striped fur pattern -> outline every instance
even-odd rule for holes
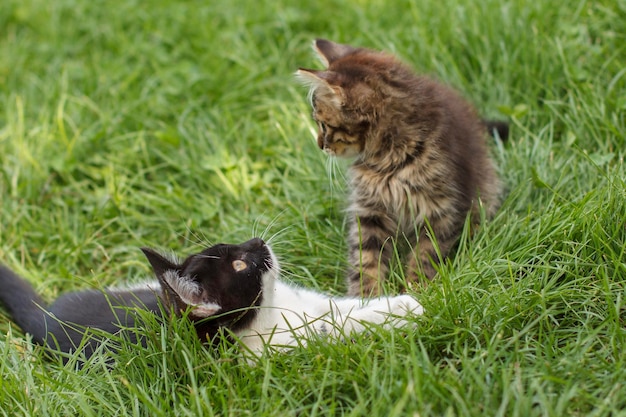
[[[436,274],[435,265],[448,254],[458,240],[468,213],[476,224],[479,220],[479,199],[488,217],[493,215],[499,204],[501,185],[487,147],[487,129],[495,128],[503,139],[508,133],[507,124],[482,121],[472,106],[453,90],[426,77],[417,75],[407,66],[388,54],[318,39],[314,44],[317,54],[327,68],[322,70],[298,69],[297,76],[310,87],[314,119],[318,126],[317,142],[321,149],[331,156],[356,158],[350,169],[350,229],[348,238],[350,271],[347,279],[349,295],[377,295],[380,291],[380,283],[388,274],[395,242],[409,242],[411,248],[406,275],[413,281],[424,275],[430,281]],[[429,225],[433,233],[428,233],[425,224]]]

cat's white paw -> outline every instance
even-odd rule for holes
[[[391,313],[400,316],[404,316],[408,314],[419,315],[423,314],[424,310],[422,306],[416,299],[409,295],[404,294],[392,298],[391,303]]]

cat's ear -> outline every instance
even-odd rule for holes
[[[192,308],[191,314],[195,317],[200,318],[204,318],[212,316],[222,309],[220,305],[207,299],[205,292],[200,284],[189,276],[183,275],[179,271],[171,270],[166,272],[160,280],[162,286],[169,303],[174,300],[179,311],[183,311],[190,307]]]
[[[318,56],[326,66],[328,66],[338,59],[357,51],[357,48],[352,47],[348,45],[339,44],[328,40],[322,39],[316,39],[314,42],[314,49],[318,55]]]
[[[304,84],[310,87],[312,92],[318,99],[322,99],[333,104],[337,107],[341,107],[345,101],[345,96],[343,88],[337,83],[337,74],[330,71],[326,71],[300,68],[296,73],[296,77]]]
[[[186,310],[190,303],[183,300],[170,283],[176,283],[181,273],[181,266],[171,261],[157,252],[149,248],[140,248],[152,266],[153,271],[161,286],[162,292],[162,297],[165,303],[168,308],[173,308],[178,312]]]
[[[185,304],[190,305],[198,303],[198,299],[202,296],[202,289],[198,283],[185,276],[181,276],[181,266],[169,260],[162,255],[148,248],[141,248],[153,269],[155,274],[167,296],[174,296]]]
[[[221,310],[221,306],[215,303],[204,300],[204,292],[200,284],[191,278],[183,274],[182,267],[149,248],[142,248],[143,252],[149,261],[161,286],[164,300],[166,305],[170,308],[175,307],[177,312],[185,311],[188,307],[193,307],[193,315],[197,317],[208,317]]]
[[[161,279],[165,272],[171,270],[179,270],[181,266],[173,262],[157,252],[149,248],[140,248],[150,263],[155,274],[157,278]]]

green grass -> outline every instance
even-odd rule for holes
[[[438,281],[417,295],[427,310],[412,329],[377,329],[341,344],[317,340],[289,354],[264,357],[251,367],[232,347],[213,352],[203,349],[184,323],[161,324],[147,320],[148,347],[133,346],[122,340],[114,369],[107,369],[107,355],[96,355],[82,371],[47,359],[4,314],[0,318],[0,408],[2,415],[237,416],[338,415],[363,416],[626,416],[626,178],[623,160],[626,138],[626,1],[614,0],[565,2],[508,0],[374,1],[320,0],[309,6],[287,1],[177,2],[4,0],[0,10],[0,260],[27,278],[50,300],[63,292],[137,281],[150,275],[138,246],[150,246],[186,255],[212,242],[239,242],[259,234],[271,239],[290,281],[337,294],[344,292],[344,162],[329,169],[326,157],[315,147],[305,90],[292,77],[298,66],[317,66],[309,44],[315,36],[393,51],[420,71],[431,74],[463,91],[487,117],[508,117],[513,125],[509,143],[494,149],[508,192],[499,214],[470,239],[463,239],[456,258],[443,267]]]

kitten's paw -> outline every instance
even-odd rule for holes
[[[414,330],[418,325],[408,317],[410,316],[415,315],[421,315],[425,312],[422,306],[414,297],[407,295],[401,295],[392,298],[390,308],[391,317],[390,324],[394,328],[410,326]]]
[[[393,298],[391,304],[391,313],[400,316],[404,316],[408,314],[421,315],[425,312],[422,306],[414,297],[405,294]]]

